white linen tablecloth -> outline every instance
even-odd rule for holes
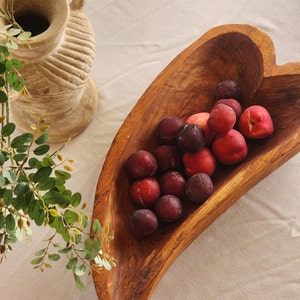
[[[90,126],[79,136],[73,139],[63,152],[75,158],[75,171],[70,182],[71,189],[81,192],[90,205],[88,210],[92,211],[95,189],[106,154],[114,137],[125,118],[147,87],[173,58],[212,27],[227,23],[249,24],[262,30],[270,36],[274,43],[277,56],[277,64],[300,60],[300,0],[251,0],[209,0],[86,0],[85,11],[93,26],[96,38],[96,56],[92,74],[100,93],[99,108]],[[277,300],[300,300],[300,155],[298,154],[252,189],[218,219],[188,247],[169,269],[158,285],[153,295],[152,300],[230,300],[234,299]],[[30,263],[36,251],[43,247],[42,239],[49,237],[49,233],[40,228],[34,228],[31,242],[27,247],[25,242],[16,244],[0,267],[0,299],[21,300],[95,300],[97,297],[91,276],[84,278],[86,290],[81,292],[75,288],[72,272],[65,270],[65,260],[54,263],[52,268],[43,273],[33,269]]]

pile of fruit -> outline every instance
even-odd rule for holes
[[[259,105],[250,106],[243,110],[240,103],[242,95],[240,87],[235,81],[227,80],[218,84],[216,88],[216,102],[213,108],[208,112],[196,112],[183,121],[176,116],[168,116],[159,121],[155,129],[155,135],[158,145],[153,154],[146,150],[139,150],[131,154],[126,161],[127,173],[132,181],[130,189],[131,198],[136,208],[130,219],[130,227],[133,234],[139,238],[151,235],[156,231],[160,223],[174,222],[181,218],[183,211],[183,201],[189,201],[200,204],[204,203],[213,192],[213,183],[211,178],[216,169],[218,164],[229,165],[234,165],[246,158],[248,152],[247,139],[263,139],[273,134],[273,123],[269,112],[263,107]]]

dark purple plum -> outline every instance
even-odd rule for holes
[[[157,170],[157,163],[155,158],[150,152],[143,150],[138,150],[130,155],[127,160],[126,162],[126,166],[127,172],[130,177],[135,180],[138,180],[153,176]]]
[[[182,199],[185,195],[185,178],[177,171],[168,171],[161,176],[159,180],[161,195],[166,195],[170,194],[174,195],[180,199]]]
[[[186,182],[185,188],[185,192],[188,199],[192,202],[201,204],[204,203],[207,198],[212,194],[213,190],[213,184],[211,178],[207,174],[203,173],[197,173],[189,178]]]
[[[181,218],[182,214],[182,207],[181,200],[177,197],[173,195],[165,195],[161,197],[160,197],[155,204],[154,209],[155,212],[159,220],[163,221],[164,222],[174,222]]]
[[[240,102],[242,99],[242,91],[240,87],[236,81],[232,80],[224,80],[217,85],[216,90],[216,96],[215,96],[217,100],[222,99],[227,99],[232,98]]]
[[[162,119],[158,124],[155,131],[156,137],[159,143],[162,144],[176,144],[176,135],[178,130],[183,124],[182,120],[181,120],[177,117],[173,116],[169,116]]]
[[[157,229],[158,227],[158,221],[157,217],[153,211],[152,210],[143,208],[144,209],[139,209],[134,211],[130,219],[130,225],[131,231],[135,237],[140,238],[146,237],[153,234]]]
[[[158,172],[162,173],[171,170],[175,170],[179,169],[182,165],[182,157],[176,146],[172,145],[159,145],[155,150],[153,154],[156,160],[157,164],[157,168]]]
[[[193,124],[184,124],[178,131],[176,139],[178,148],[182,151],[185,152],[196,152],[203,148],[205,144],[205,135],[203,130],[199,125]]]

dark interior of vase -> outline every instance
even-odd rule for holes
[[[35,13],[28,12],[28,13],[17,16],[16,17],[16,22],[21,26],[23,30],[32,32],[32,36],[35,36],[40,34],[47,30],[49,28],[50,24],[47,18],[42,15]]]

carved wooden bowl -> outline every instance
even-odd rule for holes
[[[108,272],[93,273],[93,278],[99,299],[149,299],[155,287],[167,269],[184,249],[220,215],[232,205],[245,193],[265,177],[300,151],[300,63],[291,63],[281,66],[276,66],[274,46],[270,38],[264,33],[248,25],[224,25],[212,29],[177,56],[153,82],[139,100],[121,127],[114,140],[108,153],[98,182],[95,199],[93,218],[98,218],[104,224],[108,224],[115,233],[115,239],[108,250],[117,260],[117,267]],[[152,151],[157,145],[152,133],[159,120],[165,116],[174,115],[184,119],[192,113],[210,110],[214,103],[214,94],[217,83],[226,79],[232,79],[240,84],[244,97],[242,104],[243,108],[253,104],[259,104],[267,108],[273,118],[275,130],[270,138],[249,143],[249,154],[242,163],[231,167],[219,167],[213,176],[214,192],[204,204],[198,207],[185,203],[183,218],[174,224],[163,226],[150,238],[138,240],[130,233],[129,218],[134,208],[129,195],[130,182],[125,171],[124,164],[128,156],[133,152],[140,149]]]

